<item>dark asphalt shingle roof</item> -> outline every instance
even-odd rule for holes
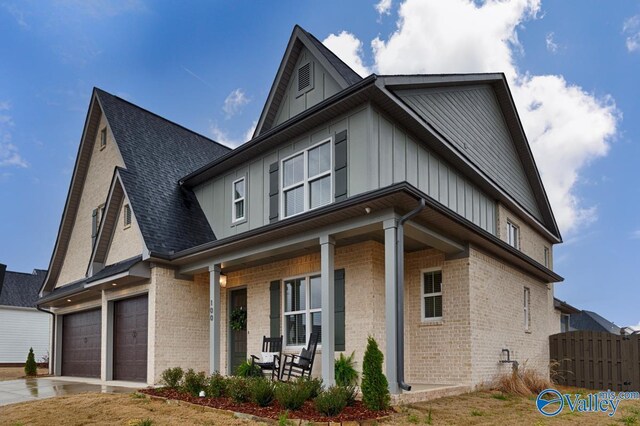
[[[215,240],[215,236],[193,192],[180,186],[179,179],[231,150],[226,147],[100,89],[95,90],[127,169],[121,170],[120,174],[132,208],[147,247],[151,252],[167,254]]]
[[[43,270],[35,269],[33,273],[24,273],[20,272],[6,271],[4,275],[4,279],[0,288],[0,305],[22,307],[35,307],[38,299],[38,294],[46,276],[47,271]]]
[[[570,315],[570,324],[571,328],[577,330],[601,331],[612,333],[618,335],[620,334],[620,327],[596,313],[595,312],[583,310],[579,313]]]

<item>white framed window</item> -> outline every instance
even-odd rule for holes
[[[320,275],[311,275],[309,276],[298,277],[283,280],[283,316],[282,314],[285,345],[289,347],[305,347],[312,332],[319,332],[319,344],[322,340],[321,323],[321,279]]]
[[[104,217],[105,211],[105,204],[101,204],[97,209],[97,226],[96,233],[98,228],[99,229],[101,223]]]
[[[422,277],[422,281],[421,285],[422,289],[422,309],[421,307],[423,321],[437,321],[442,319],[442,270],[438,268],[439,269],[429,269],[421,271]]]
[[[565,313],[561,314],[561,332],[566,332],[570,331],[570,314],[563,314]]]
[[[132,218],[131,208],[130,208],[129,204],[125,204],[123,210],[123,221],[124,229],[126,229],[130,227],[131,226]]]
[[[232,222],[239,222],[245,220],[246,216],[246,179],[247,178],[243,177],[236,180],[232,183]]]
[[[507,240],[508,244],[517,249],[520,249],[520,245],[519,241],[520,235],[520,231],[519,227],[510,221],[507,221]]]
[[[282,217],[286,218],[331,203],[332,199],[333,177],[332,139],[330,138],[322,142],[282,160],[281,165],[281,205]]]
[[[105,126],[101,131],[100,134],[100,150],[104,149],[106,147],[107,141],[107,130]]]
[[[549,248],[545,246],[544,249],[544,266],[548,268],[550,265],[550,250]]]
[[[530,329],[530,322],[531,318],[530,313],[530,290],[528,287],[524,287],[523,307],[524,327],[525,331],[529,331]]]

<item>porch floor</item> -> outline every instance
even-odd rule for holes
[[[471,392],[472,388],[468,385],[433,384],[419,384],[411,383],[412,388],[411,391],[403,391],[399,394],[391,395],[391,401],[392,405],[408,404],[427,401],[445,397],[460,395],[466,393]]]

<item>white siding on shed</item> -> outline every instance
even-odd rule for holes
[[[51,323],[51,315],[38,311],[34,308],[22,308],[6,306],[0,306],[0,364],[5,363],[25,363],[29,350],[32,346],[35,354],[36,362],[40,362],[43,356],[47,355],[49,350]]]

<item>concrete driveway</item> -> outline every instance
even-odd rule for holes
[[[99,381],[87,379],[87,381],[71,380],[67,378],[47,377],[40,378],[29,378],[5,381],[0,381],[0,406],[16,403],[36,400],[45,398],[91,392],[106,393],[132,393],[138,388],[142,388],[146,386],[145,384],[138,384],[111,382],[108,384],[101,384]]]

